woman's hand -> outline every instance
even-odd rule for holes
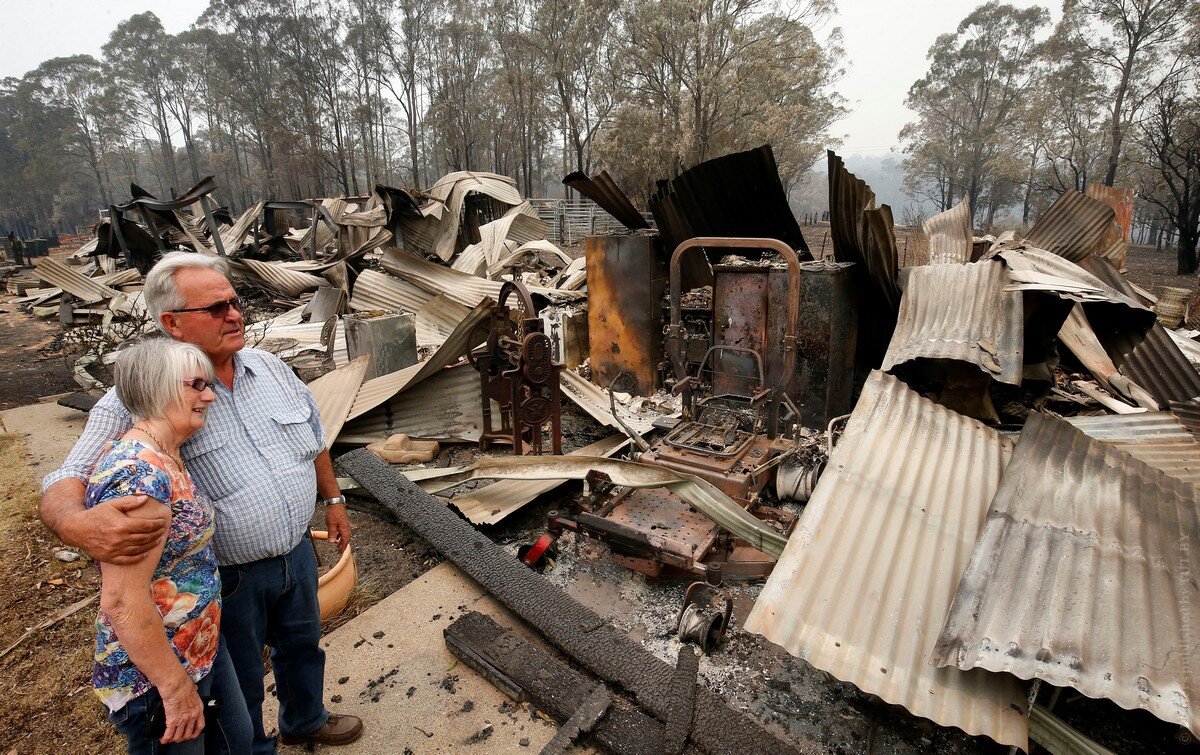
[[[180,686],[178,690],[170,694],[163,693],[163,703],[166,720],[166,727],[164,735],[159,741],[163,744],[192,740],[199,736],[205,726],[204,707],[196,687],[189,679],[187,683]]]

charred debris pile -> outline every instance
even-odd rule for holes
[[[1197,485],[1200,480],[1200,348],[1165,305],[1121,274],[1129,231],[1129,192],[1098,187],[1062,196],[1025,236],[975,237],[965,204],[927,220],[929,264],[900,269],[891,209],[829,152],[830,254],[814,257],[788,207],[769,145],[700,164],[661,184],[649,204],[654,228],[606,173],[564,179],[629,229],[587,239],[583,257],[569,255],[546,239],[550,228],[505,176],[453,172],[419,195],[380,185],[371,196],[257,204],[236,217],[214,206],[210,179],[168,202],[134,191],[68,264],[43,259],[20,291],[35,314],[102,328],[146,327],[140,277],[163,251],[179,249],[224,257],[240,291],[253,299],[247,342],[276,352],[308,382],[340,452],[344,471],[584,667],[561,697],[550,694],[494,650],[503,633],[480,617],[447,632],[447,641],[464,660],[564,720],[565,740],[593,731],[593,743],[614,751],[722,750],[721,733],[766,752],[791,747],[724,705],[696,679],[692,652],[630,677],[639,649],[595,648],[586,627],[563,625],[563,614],[593,620],[542,576],[563,533],[605,542],[614,562],[653,578],[694,581],[678,617],[679,638],[716,653],[731,627],[726,582],[766,580],[744,626],[833,677],[934,723],[1027,751],[1032,741],[1053,752],[1104,752],[1049,710],[1063,688],[1149,712],[1183,742],[1200,731],[1191,699],[1200,681],[1191,657],[1200,612]],[[567,480],[580,480],[518,556],[465,543]],[[564,414],[604,429],[564,453]],[[439,444],[478,444],[470,464],[448,467]],[[557,617],[542,614],[516,584],[556,605]]]

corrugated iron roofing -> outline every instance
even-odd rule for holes
[[[1103,202],[1092,199],[1074,190],[1068,190],[1039,218],[1024,240],[1027,245],[1046,250],[1072,261],[1078,262],[1093,254],[1114,221],[1115,216],[1112,208]]]
[[[408,280],[433,294],[443,294],[464,306],[473,307],[485,299],[496,300],[503,282],[488,280],[454,270],[394,248],[386,250],[381,260],[382,267],[392,274]],[[536,286],[528,286],[531,293],[544,296],[553,301],[576,301],[586,296],[580,292],[547,288]]]
[[[650,228],[649,224],[632,203],[628,197],[615,183],[607,171],[603,171],[589,179],[584,173],[578,171],[568,174],[563,180],[563,184],[577,191],[584,196],[590,199],[620,222],[627,228],[633,230]]]
[[[272,263],[249,259],[240,259],[229,263],[235,268],[242,267],[267,287],[285,296],[294,298],[305,292],[312,291],[326,283],[324,279],[310,274],[289,269]]]
[[[559,486],[564,480],[501,480],[451,499],[451,504],[474,524],[496,524],[540,495]],[[623,435],[613,435],[572,452],[566,455],[610,457],[629,443],[629,439]]]
[[[928,238],[929,244],[930,264],[948,263],[963,264],[971,261],[973,242],[970,206],[965,198],[950,209],[929,218],[922,223],[922,228]]]
[[[470,309],[449,299],[444,294],[433,298],[416,312],[415,323],[416,337],[418,346],[437,346],[444,342],[469,313]]]
[[[402,393],[393,395],[383,401],[377,410],[347,421],[339,436],[339,443],[369,443],[384,440],[396,433],[405,433],[414,438],[430,440],[474,442],[479,440],[482,429],[482,410],[479,374],[471,365],[464,364],[439,370]]]
[[[1000,485],[938,641],[933,661],[963,669],[986,669],[1075,688],[1089,697],[1110,699],[1126,709],[1145,709],[1166,721],[1200,731],[1192,700],[1200,680],[1200,669],[1191,654],[1196,652],[1195,617],[1200,615],[1200,594],[1193,577],[1200,572],[1200,513],[1195,488],[1141,462],[1113,446],[1091,438],[1058,418],[1034,413],[1027,422]]]
[[[341,430],[368,368],[370,360],[370,355],[364,355],[351,362],[310,382],[307,387],[312,394],[318,408],[321,422],[326,434],[326,450],[332,446]]]
[[[461,171],[448,174],[437,181],[429,190],[429,195],[447,209],[438,216],[436,233],[430,250],[444,261],[449,261],[454,253],[463,207],[468,194],[475,193],[486,195],[502,203],[513,206],[520,204],[522,200],[516,188],[514,179],[493,173]],[[406,233],[410,229],[406,220],[402,225]]]
[[[1113,445],[1145,463],[1158,469],[1171,476],[1193,485],[1200,485],[1200,443],[1179,418],[1170,412],[1146,412],[1121,415],[1065,418],[1070,424],[1090,437]]]
[[[1154,321],[1144,336],[1132,329],[1111,329],[1097,334],[1121,371],[1152,394],[1164,406],[1173,401],[1189,401],[1200,396],[1200,375],[1161,325]],[[1093,258],[1084,262],[1085,268],[1130,298],[1136,298],[1136,291],[1109,260]]]
[[[916,359],[949,359],[973,364],[985,374],[1007,384],[1020,385],[1022,374],[1024,332],[1021,293],[1004,291],[1007,277],[1004,265],[996,260],[962,264],[932,264],[908,269],[896,327],[882,365],[886,371]]]
[[[84,304],[91,304],[114,298],[120,292],[95,280],[86,277],[57,260],[47,257],[39,262],[33,272],[37,278],[79,298]]]
[[[386,310],[399,310],[416,313],[433,298],[434,294],[406,280],[374,270],[365,270],[355,279],[349,304],[350,308],[357,311]]]
[[[729,154],[700,163],[668,181],[661,181],[657,192],[649,204],[662,238],[664,249],[671,252],[682,242],[692,237],[742,237],[779,239],[796,250],[809,251],[797,221],[788,204],[771,146],[767,144],[755,149]]]
[[[1010,676],[932,667],[927,660],[961,574],[969,558],[1006,460],[1008,445],[995,431],[923,398],[893,377],[875,370],[868,379],[843,436],[746,623],[746,629],[760,634],[837,678],[939,724],[1027,750],[1026,698],[1020,683]]]

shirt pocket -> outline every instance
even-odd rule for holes
[[[227,497],[236,489],[234,469],[237,460],[231,460],[227,452],[228,440],[219,433],[209,431],[198,435],[189,441],[186,453],[186,462],[199,495],[207,497],[208,501],[218,501]]]
[[[268,414],[280,433],[279,447],[284,458],[296,462],[313,462],[323,449],[314,433],[311,422],[312,410],[307,404],[287,405],[271,404],[267,409]]]

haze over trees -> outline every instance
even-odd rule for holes
[[[1175,242],[1179,274],[1197,272],[1197,226],[1200,221],[1200,5],[1193,0],[1064,0],[1061,20],[1051,28],[1049,13],[1036,6],[1025,9],[994,1],[981,5],[965,17],[954,32],[941,35],[928,52],[929,70],[909,90],[907,104],[918,116],[899,133],[904,144],[907,193],[932,213],[944,210],[966,197],[975,214],[975,227],[990,228],[1000,210],[1012,210],[1027,225],[1064,190],[1083,190],[1089,182],[1135,189],[1135,222],[1151,243]]]
[[[97,210],[127,198],[131,180],[162,197],[180,192],[206,174],[216,175],[220,200],[240,210],[260,198],[286,199],[368,193],[376,183],[424,188],[450,169],[490,171],[513,176],[526,196],[562,192],[558,182],[567,171],[608,169],[641,202],[656,180],[715,155],[772,142],[785,180],[792,184],[822,156],[843,105],[834,90],[840,53],[831,0],[372,0],[213,0],[191,29],[170,35],[152,12],[137,14],[117,25],[98,59],[83,55],[47,61],[23,77],[0,81],[0,226],[29,230],[95,223]]]

